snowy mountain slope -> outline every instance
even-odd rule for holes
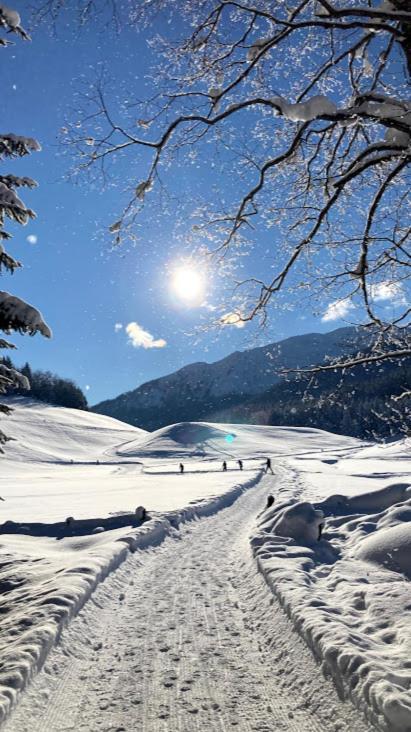
[[[315,333],[293,337],[262,347],[234,353],[215,363],[196,363],[188,365],[174,373],[144,384],[134,390],[95,405],[93,411],[115,417],[151,430],[163,425],[178,421],[199,420],[202,415],[237,402],[239,397],[262,393],[280,380],[279,372],[284,368],[303,367],[323,362],[326,357],[337,357],[358,349],[360,336],[355,328],[346,327],[325,334]]]
[[[84,460],[91,461],[100,458],[108,448],[115,444],[142,436],[146,432],[111,418],[80,410],[53,406],[24,397],[3,397],[2,402],[13,408],[12,416],[2,419],[3,428],[12,439],[7,445],[5,455],[1,458],[2,474],[6,465],[17,462],[64,462]]]

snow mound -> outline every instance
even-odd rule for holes
[[[184,446],[190,446],[201,445],[211,440],[222,440],[226,439],[229,433],[223,430],[204,423],[199,423],[187,422],[185,423],[180,423],[161,429],[154,433],[153,440],[157,440],[163,438]]]
[[[375,457],[379,460],[392,459],[397,459],[411,461],[411,437],[409,437],[386,444],[375,444],[362,449],[351,457],[362,460],[368,460]]]
[[[284,537],[291,537],[301,544],[311,544],[318,541],[320,526],[324,520],[324,515],[322,511],[314,508],[312,504],[308,502],[297,502],[293,504],[281,504],[270,512],[270,518],[264,525],[264,530],[274,535]]]
[[[411,496],[411,483],[395,483],[378,490],[368,492],[355,496],[333,495],[324,500],[318,507],[330,514],[368,513],[379,512],[384,510],[397,503],[405,500]]]
[[[121,446],[117,452],[119,456],[133,458],[177,456],[182,457],[192,456],[202,458],[206,456],[213,458],[263,458],[269,455],[292,455],[301,453],[331,449],[344,451],[356,449],[362,444],[359,440],[311,428],[274,427],[231,424],[220,424],[201,422],[183,422],[159,429],[143,437]]]
[[[140,440],[135,440],[117,450],[120,456],[135,457],[165,457],[173,455],[181,456],[194,455],[201,457],[208,453],[212,454],[225,446],[229,447],[229,441],[236,437],[220,426],[215,426],[207,423],[183,422],[159,429]]]
[[[384,568],[404,574],[409,579],[411,579],[411,523],[405,523],[381,530],[364,539],[356,553],[356,558],[379,565]],[[408,520],[411,521],[411,506]]]

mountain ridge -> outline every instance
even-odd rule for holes
[[[217,408],[232,406],[253,395],[261,394],[282,380],[281,371],[287,368],[304,368],[323,362],[327,357],[332,358],[345,356],[356,351],[367,336],[360,334],[357,328],[348,326],[325,333],[311,333],[291,337],[263,346],[234,352],[217,361],[210,363],[200,361],[185,365],[176,371],[145,383],[112,399],[103,401],[91,407],[92,411],[114,417],[149,430],[157,429],[169,423],[202,418]]]

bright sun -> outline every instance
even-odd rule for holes
[[[187,265],[182,265],[173,271],[171,277],[171,286],[174,293],[182,300],[188,304],[197,304],[202,300],[204,291],[204,280],[202,276],[194,267]]]

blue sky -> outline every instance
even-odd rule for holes
[[[336,317],[324,321],[304,309],[273,311],[269,326],[261,333],[254,325],[240,329],[233,327],[192,336],[193,330],[204,315],[204,308],[189,307],[171,293],[168,272],[171,265],[187,255],[180,237],[175,237],[172,217],[144,219],[136,247],[112,252],[103,231],[117,218],[124,200],[121,183],[105,190],[97,183],[91,185],[84,179],[76,185],[64,179],[70,163],[63,153],[57,138],[67,118],[75,116],[75,93],[80,84],[93,80],[103,64],[110,78],[122,80],[123,88],[132,74],[135,92],[144,94],[144,75],[151,59],[143,36],[129,29],[117,35],[111,30],[100,31],[98,24],[91,24],[81,30],[66,16],[54,36],[44,27],[34,30],[32,43],[16,42],[15,46],[2,50],[3,76],[3,129],[38,138],[42,145],[43,151],[20,161],[7,163],[7,171],[32,176],[39,182],[39,189],[23,193],[23,200],[37,212],[38,218],[24,229],[16,225],[10,251],[23,261],[24,268],[11,277],[4,277],[1,286],[38,307],[53,330],[53,341],[18,336],[14,339],[19,348],[14,360],[20,364],[28,360],[34,368],[47,369],[73,379],[85,390],[90,404],[134,388],[144,381],[163,375],[193,361],[214,361],[234,351],[312,331],[327,331],[346,324],[342,318]],[[143,348],[138,338],[131,343],[126,331],[128,323],[136,323],[156,340],[167,341],[164,347]],[[204,170],[177,184],[182,194],[208,185],[208,172]],[[211,305],[223,283],[217,279],[211,288],[205,287],[205,296]],[[258,263],[252,254],[244,266],[258,271]],[[24,20],[27,3],[20,3],[18,8]],[[37,243],[29,243],[26,237],[35,237]]]

